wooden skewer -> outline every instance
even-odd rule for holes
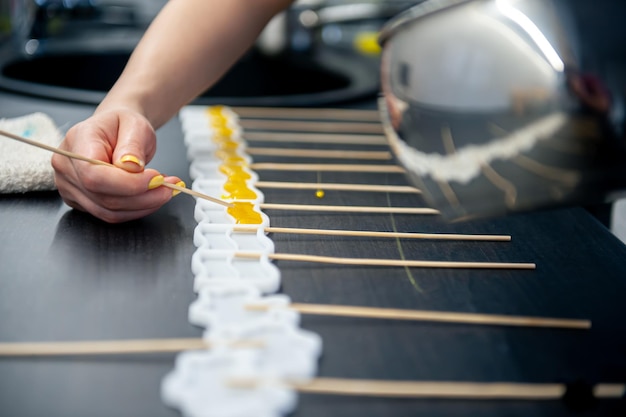
[[[330,212],[370,213],[417,214],[434,215],[439,213],[439,211],[435,209],[418,207],[385,207],[363,206],[349,206],[327,205],[313,205],[291,204],[267,203],[260,203],[258,208],[269,210],[286,210],[307,211]]]
[[[94,159],[42,143],[16,135],[10,132],[0,130],[0,135],[2,135],[20,142],[56,153],[70,158],[84,161],[96,165],[105,166],[120,169],[120,168],[107,162]],[[221,205],[227,207],[232,207],[233,204],[195,191],[178,185],[164,182],[162,186],[204,199]]]
[[[313,235],[348,236],[361,237],[390,238],[415,239],[448,240],[477,241],[511,241],[511,236],[507,235],[485,235],[463,234],[429,233],[386,232],[382,231],[366,231],[344,230],[318,229],[295,228],[275,227],[264,227],[264,232],[269,233],[304,234]],[[232,230],[239,232],[250,232],[255,233],[259,228],[254,226],[235,225]]]
[[[391,160],[392,156],[390,152],[384,151],[359,151],[337,150],[298,149],[270,148],[257,148],[251,147],[246,149],[246,153],[250,155],[273,156],[298,157],[307,158],[351,159],[372,160]]]
[[[319,122],[311,121],[307,122],[293,121],[259,120],[245,119],[238,122],[244,131],[251,130],[286,131],[316,132],[339,133],[359,133],[380,134],[384,133],[381,123],[364,123],[342,122]]]
[[[369,109],[315,108],[271,107],[247,107],[230,107],[240,118],[259,118],[263,117],[283,119],[287,118],[304,119],[321,119],[340,120],[367,121],[380,123],[380,114],[378,110]]]
[[[438,311],[392,309],[367,307],[293,303],[286,307],[304,314],[394,320],[440,322],[463,324],[574,329],[589,329],[592,323],[587,320],[497,315]],[[51,356],[162,353],[211,348],[211,343],[201,338],[174,338],[170,339],[145,339],[53,342],[0,343],[0,356]],[[240,340],[229,343],[233,348],[260,348],[264,346],[263,340]],[[252,311],[265,311],[273,307],[263,304],[249,304],[244,307]]]
[[[178,352],[186,350],[194,350],[207,349],[212,347],[211,343],[201,338],[173,338],[169,339],[141,339],[119,340],[84,341],[47,342],[7,343],[0,343],[0,356],[58,356],[81,355],[105,355],[151,353],[161,353]],[[231,348],[260,348],[264,346],[262,340],[239,340],[228,343]]]
[[[334,305],[292,303],[287,307],[303,314],[363,318],[435,322],[441,322],[462,324],[528,327],[586,329],[591,328],[591,321],[585,320],[538,317],[472,313],[400,309]],[[270,306],[259,304],[250,304],[245,308],[255,311],[269,310]]]
[[[353,379],[337,378],[322,378],[318,377],[307,381],[281,381],[275,380],[271,382],[289,387],[302,393],[317,394],[371,396],[380,397],[429,398],[464,399],[533,400],[553,400],[563,398],[568,388],[566,384],[552,383],[467,382],[429,381],[408,381]],[[620,398],[625,395],[626,384],[620,384],[602,383],[591,387],[594,398]],[[230,378],[226,382],[230,387],[242,389],[253,389],[267,381],[251,378]]]
[[[252,163],[249,167],[253,170],[298,171],[342,172],[352,172],[375,173],[397,173],[404,174],[406,171],[398,165],[378,165],[356,164],[308,164],[272,163]]]
[[[0,135],[4,136],[29,145],[33,146],[55,153],[63,155],[69,158],[85,161],[95,165],[99,165],[113,167],[118,168],[112,164],[102,161],[93,159],[71,152],[52,146],[33,140],[20,136],[4,130],[0,130]]]
[[[420,194],[421,190],[411,186],[400,185],[370,184],[358,184],[336,183],[315,183],[287,182],[258,181],[254,183],[255,187],[260,188],[287,189],[291,190],[295,189],[316,190],[352,191],[367,192],[404,193],[413,193]]]
[[[537,268],[535,263],[495,262],[448,261],[407,260],[395,259],[363,258],[353,258],[324,256],[300,254],[272,253],[265,255],[255,252],[235,251],[233,256],[237,258],[259,259],[264,255],[273,260],[320,263],[342,265],[371,266],[406,267],[425,268],[442,268],[465,269],[516,269],[529,270]]]
[[[225,207],[231,207],[235,206],[232,203],[221,200],[207,195],[188,188],[169,183],[164,182],[162,185],[168,188],[180,191],[189,195],[204,199],[212,202],[216,203]]]
[[[351,144],[354,145],[373,145],[388,146],[387,138],[383,135],[373,135],[369,134],[365,135],[353,134],[310,133],[280,132],[255,132],[249,131],[244,134],[246,142],[260,141],[265,142],[309,143]]]

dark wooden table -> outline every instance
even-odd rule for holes
[[[511,234],[512,242],[443,242],[272,235],[277,252],[346,256],[419,259],[536,262],[536,271],[424,269],[328,266],[279,261],[283,290],[295,302],[304,302],[591,319],[592,330],[565,330],[498,327],[303,316],[302,327],[322,335],[324,346],[318,375],[351,378],[422,380],[540,382],[626,382],[626,247],[584,209],[573,208],[449,225],[434,216],[306,213],[267,211],[273,226],[441,232]],[[182,194],[151,217],[121,225],[109,225],[67,208],[55,192],[0,196],[0,342],[186,337],[200,336],[202,330],[187,323],[187,309],[193,300],[191,262],[195,221],[193,217],[194,199]],[[179,413],[164,406],[158,397],[161,378],[173,368],[174,354],[130,356],[0,359],[0,415],[15,417],[127,416],[142,417],[175,416]],[[465,401],[390,399],[310,395],[301,395],[295,416],[512,416],[621,415],[625,407],[617,401],[601,401],[584,410],[574,410],[562,401]],[[49,114],[64,128],[90,115],[92,107],[0,94],[0,117],[15,117],[41,110]],[[189,181],[188,168],[179,122],[174,119],[158,132],[159,150],[151,166]],[[399,205],[422,204],[418,196],[326,192],[324,204]],[[376,176],[323,173],[321,181],[403,183],[404,179],[390,173]],[[311,191],[265,191],[266,202],[319,203]],[[316,173],[289,174],[289,181],[317,181]],[[263,180],[287,180],[287,173],[262,172]]]

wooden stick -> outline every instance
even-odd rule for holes
[[[260,203],[258,208],[269,210],[286,210],[307,211],[330,212],[368,213],[372,213],[417,214],[425,214],[430,215],[439,214],[439,211],[435,209],[418,207],[386,207],[364,206],[348,206],[326,205],[314,205],[292,204],[266,203]]]
[[[384,151],[360,151],[338,150],[297,149],[271,148],[260,148],[250,147],[245,150],[247,154],[251,155],[272,156],[297,157],[308,158],[350,159],[373,160],[391,160],[392,156],[390,152]]]
[[[356,258],[336,257],[312,255],[301,254],[271,253],[264,255],[257,252],[251,252],[239,251],[233,253],[233,256],[238,258],[259,259],[263,256],[267,256],[270,260],[276,260],[319,263],[342,265],[371,266],[406,267],[425,268],[442,268],[465,269],[515,269],[528,270],[535,269],[536,265],[532,263],[492,262],[441,261],[411,260],[367,258]]]
[[[591,321],[585,320],[498,315],[437,311],[392,309],[383,308],[293,303],[286,307],[303,314],[413,321],[442,322],[463,324],[576,329],[590,329]],[[50,356],[161,353],[212,348],[211,344],[202,338],[174,338],[170,339],[145,339],[54,342],[0,343],[0,356],[22,357],[27,356]],[[241,340],[230,342],[232,348],[260,348],[264,345],[262,340]],[[266,311],[273,307],[263,304],[249,304],[244,307],[252,311]]]
[[[592,323],[588,320],[485,314],[436,311],[398,309],[335,305],[292,303],[287,307],[302,314],[412,321],[443,322],[463,324],[576,329],[590,329]],[[150,339],[50,342],[10,343],[0,343],[0,356],[43,356],[120,354],[143,353],[174,352],[185,350],[206,349],[211,347],[210,343],[200,338],[173,338],[171,339]],[[229,343],[234,348],[263,348],[263,340],[241,340]],[[249,303],[244,308],[253,311],[266,311],[274,307],[263,304]]]
[[[403,320],[438,322],[484,325],[514,326],[521,327],[540,327],[586,329],[591,328],[591,322],[587,320],[518,316],[490,314],[466,313],[438,311],[412,310],[350,306],[291,303],[289,307],[303,314],[316,315],[330,315],[334,316],[368,318]]]
[[[378,165],[356,164],[306,164],[274,163],[253,163],[249,165],[250,169],[259,171],[264,170],[287,171],[309,171],[332,172],[352,172],[375,173],[397,173],[404,174],[406,171],[398,165]]]
[[[380,122],[380,114],[378,110],[372,109],[314,108],[276,107],[238,107],[230,107],[239,117],[244,118],[263,118],[261,117],[284,119],[288,118],[301,119],[318,119],[343,120]]]
[[[265,142],[309,143],[317,143],[363,145],[388,146],[387,138],[383,135],[373,135],[369,134],[365,135],[353,134],[312,133],[278,132],[253,132],[249,131],[244,133],[244,139],[248,142],[260,141]]]
[[[207,343],[201,339],[197,338],[189,339],[161,339],[139,340],[118,340],[96,341],[54,342],[12,343],[4,343],[0,344],[0,356],[54,356],[58,355],[119,354],[142,353],[175,352],[188,349],[204,349],[208,347]]]
[[[317,394],[371,396],[380,397],[431,398],[493,400],[553,400],[563,398],[567,391],[567,385],[554,383],[465,382],[427,381],[400,381],[330,378],[315,378],[304,382],[287,381],[283,382],[302,393]],[[626,384],[616,384],[606,383],[592,386],[592,393],[595,398],[613,398],[618,399],[624,396],[626,388]],[[256,386],[252,380],[238,379],[229,379],[228,384],[238,384],[235,386],[252,388]]]
[[[141,339],[119,340],[82,341],[48,342],[11,343],[0,343],[0,356],[48,356],[93,355],[125,354],[178,352],[185,350],[196,350],[212,348],[212,344],[201,338],[172,338],[170,339]],[[228,343],[233,348],[259,348],[263,346],[263,342],[259,340],[241,340]]]
[[[191,189],[186,188],[178,185],[164,182],[162,185],[171,189],[177,190],[187,194],[193,196],[207,200],[229,208],[234,206],[233,204],[204,194]]]
[[[2,135],[29,145],[33,146],[74,159],[81,160],[96,165],[105,166],[120,169],[120,168],[107,162],[94,159],[55,147],[29,139],[16,135],[6,131],[0,130],[0,135]],[[191,195],[219,204],[226,207],[232,207],[232,204],[221,200],[195,191],[190,189],[173,184],[164,182],[162,185],[163,186]]]
[[[335,183],[306,183],[298,182],[258,181],[254,183],[255,187],[260,188],[285,189],[293,190],[294,189],[317,190],[349,191],[368,192],[403,193],[413,193],[420,194],[421,190],[411,186],[400,185],[370,184],[357,184]]]
[[[85,161],[95,165],[99,165],[111,167],[118,168],[112,164],[102,161],[93,159],[68,151],[55,147],[33,140],[25,138],[4,130],[0,130],[0,135],[7,137],[26,144],[46,150],[55,153],[63,155],[69,158]]]
[[[344,236],[363,237],[386,238],[419,239],[444,240],[477,241],[511,241],[511,236],[507,235],[484,235],[462,234],[430,233],[385,232],[383,231],[366,231],[344,230],[318,229],[295,228],[275,227],[264,227],[265,233],[277,233],[294,234],[317,235]],[[239,232],[250,232],[255,233],[259,228],[254,226],[235,225],[232,230]]]
[[[339,133],[359,133],[380,134],[384,133],[381,123],[362,123],[340,122],[319,122],[311,121],[307,122],[293,121],[257,120],[249,119],[239,120],[239,124],[244,130],[244,136],[246,131],[251,130],[284,131],[316,132]]]

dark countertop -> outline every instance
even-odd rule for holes
[[[284,292],[297,302],[374,306],[591,319],[592,330],[566,330],[495,327],[303,316],[302,327],[320,334],[325,344],[318,375],[353,378],[534,382],[626,382],[626,307],[626,247],[584,209],[572,208],[450,225],[430,216],[292,213],[267,211],[273,226],[318,227],[408,231],[511,234],[511,243],[475,243],[311,237],[272,235],[277,252],[397,258],[400,250],[409,259],[470,260],[536,262],[536,271],[421,269],[322,266],[278,261]],[[152,216],[123,225],[108,225],[66,207],[55,192],[0,196],[0,342],[185,337],[200,336],[202,331],[187,322],[187,308],[194,299],[191,269],[194,199],[181,194]],[[155,355],[37,359],[0,359],[0,415],[14,417],[55,416],[175,416],[179,413],[164,406],[159,397],[160,379],[173,368],[174,355]],[[573,413],[562,401],[458,401],[389,399],[301,395],[295,416],[510,416],[621,415],[625,408],[616,401],[602,401],[590,409]],[[38,111],[48,113],[62,129],[90,115],[92,107],[1,94],[0,117],[15,117]],[[190,182],[179,122],[174,119],[158,132],[159,149],[151,166]],[[327,192],[324,204],[385,205],[422,204],[418,196]],[[265,191],[267,202],[315,203],[311,191]],[[322,181],[370,181],[373,177],[323,173]],[[403,183],[404,179],[393,174],[377,175],[376,183]],[[290,181],[317,181],[316,174],[290,174]],[[263,172],[262,180],[285,180],[287,174]]]

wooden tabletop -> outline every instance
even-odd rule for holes
[[[494,234],[511,234],[511,242],[444,242],[326,236],[271,235],[278,252],[340,256],[475,261],[536,262],[536,270],[467,270],[317,265],[303,262],[275,261],[281,272],[282,290],[295,302],[591,319],[591,330],[530,329],[303,315],[301,326],[322,336],[324,346],[318,374],[327,377],[412,380],[596,383],[626,381],[626,307],[626,247],[583,208],[571,208],[449,225],[433,215],[373,214],[268,211],[272,226]],[[193,299],[191,263],[194,226],[194,198],[181,194],[152,216],[122,225],[109,225],[66,207],[55,192],[0,196],[0,342],[7,342],[197,337],[202,331],[188,323],[187,310]],[[0,414],[10,416],[175,416],[179,413],[164,406],[159,397],[161,378],[173,368],[174,354],[40,359],[0,359]],[[467,401],[390,399],[302,394],[294,416],[562,416],[573,412],[564,401]],[[46,111],[61,126],[81,120],[92,110],[89,106],[63,104],[3,94],[0,98],[0,115],[11,118],[36,111]],[[180,125],[175,119],[158,131],[159,149],[152,166],[169,175],[178,175],[190,183]],[[323,204],[402,206],[424,204],[418,195],[327,191]],[[322,174],[321,181],[402,184],[406,181],[397,174]],[[265,190],[266,201],[285,203],[320,203],[312,190]],[[316,173],[263,172],[261,180],[320,181]],[[610,415],[624,409],[615,401],[605,400],[577,414],[587,416]],[[257,156],[254,161],[269,161],[271,157]]]

